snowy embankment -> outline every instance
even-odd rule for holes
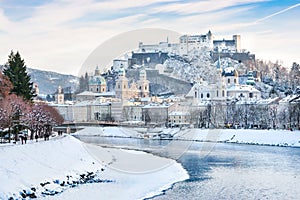
[[[77,132],[72,134],[72,135],[77,136],[77,135],[84,136],[94,136],[111,137],[122,137],[126,138],[133,137],[141,137],[139,132],[135,131],[134,129],[118,127],[102,127],[96,126],[94,127],[87,127]]]
[[[242,129],[187,129],[182,131],[177,134],[175,138],[181,140],[179,139],[199,141],[218,142],[236,143],[243,144],[268,145],[277,146],[281,146],[300,147],[300,131],[275,130],[264,130]]]
[[[183,169],[181,165],[172,160],[158,157],[146,153],[126,150],[104,148],[88,144],[85,144],[71,136],[65,136],[60,138],[52,139],[49,141],[30,142],[30,144],[20,145],[0,146],[0,199],[15,199],[35,197],[42,198],[69,199],[138,199],[158,194],[164,189],[166,189],[174,183],[188,178],[187,172]]]

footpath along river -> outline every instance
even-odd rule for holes
[[[128,138],[98,137],[87,137],[81,136],[80,139],[85,142],[91,143],[95,143],[102,146],[109,146],[143,150],[160,156],[175,158],[186,169],[190,177],[188,180],[180,182],[174,184],[172,188],[166,191],[161,195],[150,198],[153,199],[222,199],[300,199],[300,192],[299,188],[300,182],[300,148],[283,147],[248,145],[181,141],[159,140],[151,140]],[[179,146],[186,147],[179,157],[176,151],[176,158],[172,155],[174,151],[168,151],[171,143],[173,147]]]

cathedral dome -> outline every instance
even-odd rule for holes
[[[89,81],[89,85],[106,85],[106,80],[101,76],[94,76],[92,77],[91,77]]]

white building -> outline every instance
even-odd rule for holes
[[[250,85],[240,85],[239,83],[238,72],[232,67],[228,67],[223,70],[218,69],[219,77],[216,83],[210,84],[206,81],[201,80],[194,85],[186,96],[186,98],[192,101],[193,103],[198,105],[205,101],[226,103],[227,100],[236,100],[252,101],[256,101],[261,99],[261,92],[257,90],[254,86]]]
[[[173,127],[177,127],[188,126],[190,125],[190,114],[191,113],[187,112],[174,111],[170,113],[169,114],[168,118],[169,126]]]
[[[211,33],[211,31],[204,35],[184,35],[179,38],[179,55],[186,55],[193,51],[198,50],[199,50],[204,47],[213,48],[213,37]]]

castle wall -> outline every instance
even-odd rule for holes
[[[154,89],[151,86],[151,85],[156,84],[158,84],[167,88],[171,91],[174,92],[175,95],[186,94],[190,91],[191,87],[192,87],[190,83],[160,74],[159,75],[158,70],[146,70],[147,76],[147,80],[151,81],[150,82],[150,92],[151,94],[155,93],[156,94],[158,92],[152,90]],[[127,70],[126,77],[130,79],[138,80],[139,78],[139,70],[131,69],[132,70]]]

